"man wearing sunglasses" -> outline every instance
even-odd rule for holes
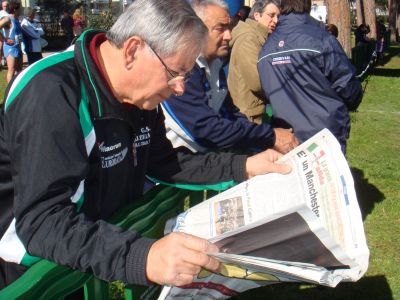
[[[175,147],[183,146],[189,148],[192,152],[201,151],[228,149],[244,152],[258,152],[267,148],[273,148],[285,154],[299,144],[291,129],[272,128],[269,124],[258,125],[251,122],[233,104],[228,90],[227,83],[223,68],[224,60],[229,55],[229,42],[231,38],[231,24],[227,4],[222,0],[192,0],[192,6],[196,13],[207,27],[209,32],[207,42],[196,62],[185,86],[185,92],[181,94],[174,94],[162,104],[163,109],[166,119],[167,136]]]
[[[186,74],[191,70],[207,36],[207,29],[185,0],[135,0],[118,19],[108,33],[91,29],[83,33],[74,46],[61,53],[44,58],[20,74],[8,88],[5,101],[0,112],[0,202],[2,209],[0,215],[0,289],[20,276],[24,269],[41,257],[94,275],[106,281],[120,280],[129,284],[147,285],[153,283],[178,286],[190,283],[202,267],[216,272],[220,264],[206,253],[219,251],[215,246],[200,238],[182,233],[172,233],[156,241],[142,237],[135,231],[124,231],[106,222],[118,209],[140,198],[143,193],[145,174],[172,184],[220,184],[231,185],[255,175],[270,172],[288,173],[291,167],[274,163],[281,156],[276,151],[270,150],[251,157],[228,153],[195,155],[184,149],[174,149],[165,135],[165,128],[159,103],[171,95],[184,93]]]

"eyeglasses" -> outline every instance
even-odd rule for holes
[[[184,81],[185,83],[189,80],[190,74],[190,72],[188,72],[182,75],[183,74],[179,74],[179,72],[173,70],[168,67],[162,59],[157,53],[150,45],[146,43],[156,56],[162,64],[167,72],[170,78],[167,83],[170,86],[180,81]]]
[[[263,12],[263,14],[265,14],[271,18],[272,19],[276,18],[279,19],[279,14],[271,13]]]

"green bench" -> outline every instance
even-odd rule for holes
[[[0,299],[33,299],[38,300],[61,299],[73,292],[83,287],[86,300],[100,300],[111,299],[109,295],[109,283],[103,281],[90,274],[83,273],[79,271],[68,268],[43,259],[31,266],[25,274],[15,282],[0,291]],[[196,204],[216,193],[211,191],[207,196],[207,191],[190,191],[162,185],[158,185],[145,194],[142,199],[120,210],[109,222],[126,229],[136,230],[144,236],[151,238],[158,238],[163,236],[164,226],[168,219],[175,216],[187,208]],[[161,286],[152,286],[148,287],[140,286],[125,286],[125,299],[156,299],[161,290]]]

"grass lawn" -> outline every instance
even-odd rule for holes
[[[7,85],[6,78],[6,69],[5,71],[4,69],[0,71],[0,103],[4,102],[3,101],[3,98],[5,90]]]
[[[358,198],[363,215],[368,244],[371,252],[370,265],[367,273],[358,283],[341,283],[335,289],[311,285],[279,284],[246,292],[236,299],[341,299],[380,300],[391,299],[400,300],[400,212],[400,67],[400,43],[391,47],[386,55],[386,64],[375,69],[363,84],[365,88],[365,93],[363,101],[357,113],[352,114],[352,129],[348,147],[348,159],[354,176]],[[5,71],[0,71],[0,96],[2,97],[5,87]],[[119,292],[114,292],[115,297]]]

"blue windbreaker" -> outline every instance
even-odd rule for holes
[[[270,100],[272,106],[274,118],[274,127],[294,128],[295,134],[301,141],[305,141],[323,128],[328,128],[337,138],[345,152],[346,142],[349,136],[350,124],[349,111],[356,110],[362,99],[362,89],[360,81],[355,77],[355,70],[336,38],[324,29],[318,22],[307,14],[292,14],[280,16],[276,31],[271,34],[260,52],[258,67],[262,88]]]

